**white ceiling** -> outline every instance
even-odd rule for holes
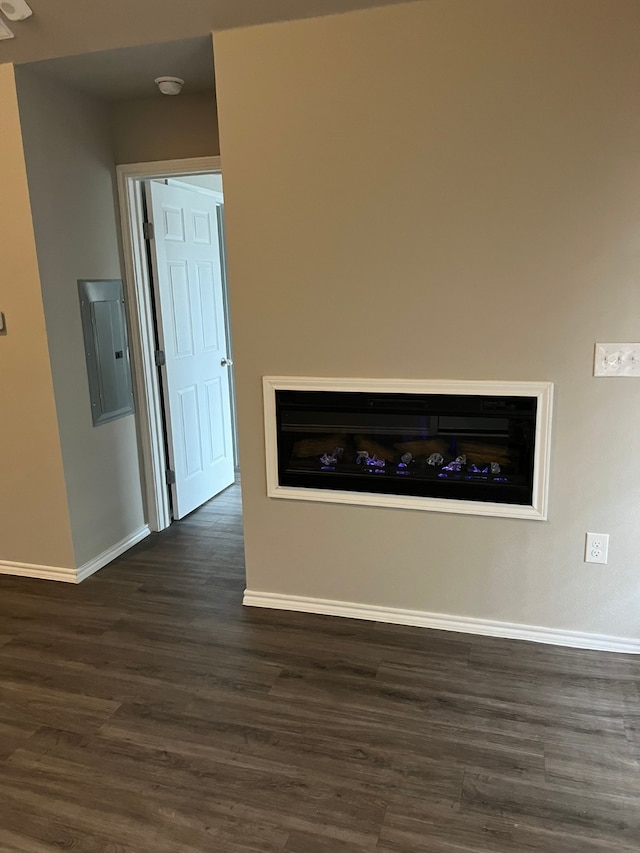
[[[183,176],[179,178],[180,182],[194,185],[194,186],[222,193],[223,191],[222,175],[218,173],[216,174],[209,174],[190,176]]]
[[[176,76],[185,80],[184,93],[214,91],[214,75],[212,41],[210,35],[176,42],[124,48],[38,62],[29,64],[30,68],[86,93],[110,101],[149,96],[161,97],[153,81],[157,76]]]
[[[138,45],[177,41],[210,35],[212,31],[282,20],[298,19],[337,13],[363,8],[396,4],[405,0],[28,0],[35,14],[27,20],[10,24],[16,38],[0,42],[0,62],[25,63],[66,56],[72,56]]]

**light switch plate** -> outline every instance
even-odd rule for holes
[[[14,34],[10,28],[0,19],[0,40],[5,39],[9,39],[14,38]]]
[[[640,376],[640,343],[597,343],[595,347],[594,364],[594,376],[601,377],[629,377]]]

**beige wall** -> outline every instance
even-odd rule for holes
[[[248,581],[251,590],[333,599],[640,638],[640,486],[640,384],[630,381],[592,378],[593,342],[638,340],[640,313],[638,292],[640,5],[634,0],[436,0],[330,18],[217,33],[214,37],[227,221],[229,274],[239,408]],[[265,374],[473,379],[552,380],[557,391],[549,522],[531,522],[266,499],[260,377]],[[583,564],[583,538],[586,530],[611,533],[609,566]]]
[[[114,103],[111,110],[116,162],[120,164],[218,155],[219,147],[215,95],[205,92],[175,96],[154,96],[149,98],[128,100]]]
[[[114,166],[108,108],[103,104],[25,69],[17,69],[17,78],[21,121],[61,441],[76,562],[79,567],[141,528],[144,522],[134,415],[93,428],[76,280],[121,278],[114,191]]]
[[[13,66],[3,64],[0,68],[0,150],[2,167],[0,217],[0,309],[6,316],[7,332],[0,335],[0,446],[2,450],[0,498],[0,562],[23,563],[66,568],[73,568],[73,553],[50,367],[21,135]]]

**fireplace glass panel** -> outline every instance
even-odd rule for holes
[[[532,502],[537,399],[533,397],[451,394],[425,394],[276,390],[276,404],[279,484],[283,486],[328,489],[528,505]]]

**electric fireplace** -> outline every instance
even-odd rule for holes
[[[526,518],[546,518],[552,387],[550,383],[448,382],[440,381],[319,379],[271,377],[264,379],[268,494],[275,497]]]

